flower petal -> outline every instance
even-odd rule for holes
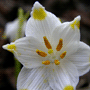
[[[9,39],[10,37],[10,41],[14,41],[16,38],[16,36],[18,32],[19,24],[19,20],[17,19],[13,20],[15,21],[9,22],[7,23],[5,27],[5,34]],[[22,28],[22,35],[21,36],[23,37],[25,33],[25,30],[26,22],[25,20]]]
[[[46,60],[47,57],[43,57],[37,54],[36,51],[38,49],[43,51],[46,52],[45,46],[44,43],[40,42],[36,39],[32,37],[25,37],[20,39],[19,39],[9,45],[9,44],[3,46],[3,48],[10,51],[14,51],[14,53],[16,57],[25,67],[30,68],[34,68],[40,66],[44,65],[42,63],[43,60]]]
[[[90,69],[90,47],[84,43],[82,42],[80,42],[78,51],[71,56],[70,55],[69,60],[71,60],[74,65],[75,63],[75,65],[77,68],[79,72],[80,77],[81,76],[88,72]]]
[[[72,65],[74,64],[69,61],[66,60],[62,62],[61,61],[60,66],[53,65],[55,66],[51,67],[49,71],[48,71],[50,75],[49,74],[48,80],[49,78],[49,83],[52,89],[55,90],[68,90],[66,89],[64,89],[70,86],[70,87],[74,89],[69,89],[70,90],[74,90],[79,80],[79,77],[77,69],[74,65]]]
[[[17,82],[17,90],[23,90],[21,89],[30,90],[50,90],[50,88],[47,81],[47,77],[46,68],[40,67],[41,68],[30,69],[26,69],[24,66],[19,74]]]
[[[51,35],[51,34],[55,28],[61,24],[61,23],[57,17],[53,14],[45,10],[43,6],[38,2],[35,2],[35,3],[32,9],[31,16],[28,21],[26,27],[26,36],[31,36],[35,37],[39,40],[42,41],[43,40],[43,36],[46,36],[50,41]],[[34,16],[34,13],[36,18],[34,18],[33,14]],[[42,19],[39,19],[40,18]]]
[[[52,35],[52,44],[54,47],[55,50],[58,44],[60,39],[64,40],[63,41],[63,49],[62,47],[61,52],[66,51],[67,51],[67,55],[69,55],[77,51],[79,40],[80,42],[80,32],[76,24],[74,24],[74,30],[71,26],[76,20],[76,22],[80,22],[80,16],[77,16],[73,21],[69,22],[62,23],[60,26],[55,29]]]

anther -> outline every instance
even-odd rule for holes
[[[63,39],[60,39],[58,44],[56,48],[57,51],[60,51],[63,46]]]
[[[60,63],[60,61],[58,60],[54,60],[54,63],[57,65],[61,64]]]
[[[51,64],[50,63],[50,61],[48,60],[44,61],[42,61],[42,64],[47,65]]]
[[[59,56],[63,59],[66,55],[66,51],[65,51]]]
[[[52,49],[52,48],[47,38],[46,37],[45,35],[44,38],[43,36],[44,42],[45,44],[48,49]]]
[[[37,54],[43,57],[46,57],[48,55],[46,53],[42,51],[37,49],[36,52]]]

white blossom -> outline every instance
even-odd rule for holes
[[[25,31],[26,37],[19,39],[14,42],[10,44],[4,45],[3,48],[10,51],[14,52],[14,54],[16,57],[24,66],[21,71],[18,77],[17,84],[17,89],[20,90],[75,90],[77,85],[79,81],[79,76],[83,75],[89,71],[90,69],[90,47],[83,42],[80,41],[80,31],[79,29],[80,25],[80,21],[81,17],[79,16],[78,16],[73,20],[74,21],[61,23],[59,19],[53,14],[45,10],[45,9],[39,2],[35,2],[35,3],[32,9],[31,16],[28,21],[26,25],[26,29]]]

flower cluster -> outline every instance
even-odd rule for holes
[[[89,71],[90,69],[90,47],[84,43],[80,41],[80,29],[79,31],[80,25],[80,21],[81,17],[79,16],[77,16],[74,20],[70,22],[66,22],[62,23],[61,22],[55,15],[45,10],[45,9],[39,2],[35,2],[35,3],[32,9],[31,16],[27,22],[25,31],[26,37],[16,40],[16,41],[9,44],[3,46],[3,48],[14,53],[15,57],[24,65],[18,77],[17,84],[17,89],[20,90],[75,90],[77,85],[79,81],[79,76],[83,75]]]

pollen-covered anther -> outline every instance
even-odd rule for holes
[[[63,59],[65,57],[67,52],[65,51],[59,56]]]
[[[34,8],[33,14],[33,18],[38,20],[42,20],[45,19],[45,18],[47,15],[44,9],[45,8],[39,7],[41,8]]]
[[[50,63],[50,61],[48,60],[44,61],[42,61],[42,64],[47,65],[51,64]]]
[[[58,60],[54,60],[54,63],[57,65],[61,64],[60,63],[60,61]]]
[[[63,46],[63,39],[60,39],[58,44],[56,48],[57,51],[60,51]]]
[[[44,42],[45,44],[48,49],[52,49],[52,47],[50,43],[46,37],[45,35],[44,38],[43,36]]]
[[[42,51],[37,49],[36,52],[37,54],[43,57],[46,57],[48,55],[46,53]]]

